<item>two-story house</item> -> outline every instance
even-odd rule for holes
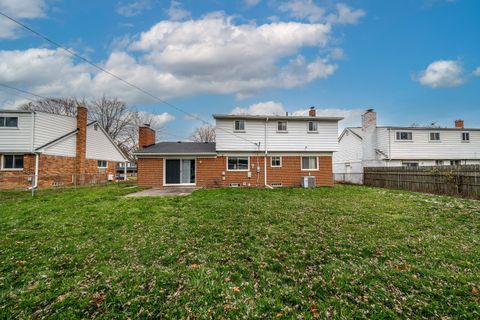
[[[339,138],[339,150],[334,157],[334,172],[352,174],[352,179],[356,179],[354,175],[363,173],[363,167],[370,166],[434,166],[480,164],[480,128],[464,128],[464,120],[456,120],[454,127],[447,128],[435,127],[411,127],[389,126],[377,126],[377,116],[375,110],[369,109],[362,116],[362,127],[349,127],[344,129]]]
[[[41,112],[36,112],[13,110],[0,110],[0,188],[31,187],[47,187],[61,184],[78,183],[84,182],[88,174],[104,174],[114,178],[116,163],[128,161],[126,157],[101,126],[96,122],[87,123],[87,108],[80,106],[77,110],[77,117],[72,117]],[[78,181],[71,182],[73,175]]]
[[[165,142],[155,143],[155,132],[148,127],[141,127],[139,133],[139,149],[136,153],[138,170],[138,182],[140,186],[164,188],[172,186],[221,187],[264,187],[301,186],[302,177],[315,177],[317,186],[333,186],[332,163],[332,156],[338,147],[338,122],[342,118],[332,117],[316,117],[316,111],[312,106],[308,116],[288,116],[225,115],[219,114],[212,115],[216,122],[216,143],[174,142]]]

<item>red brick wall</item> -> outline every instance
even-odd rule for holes
[[[264,156],[250,156],[250,163],[251,177],[248,177],[248,172],[242,171],[226,171],[226,157],[221,156],[214,158],[197,158],[196,167],[196,183],[197,187],[205,187],[209,188],[222,187],[227,187],[232,183],[238,183],[242,186],[249,187],[264,187]],[[331,186],[334,184],[332,170],[332,156],[326,156],[319,157],[319,171],[301,171],[301,157],[297,156],[282,156],[282,167],[278,168],[274,168],[270,167],[270,157],[267,158],[267,162],[268,184],[280,183],[284,186],[300,186],[302,176],[316,176],[318,186]],[[163,158],[138,158],[138,182],[141,187],[152,187],[163,188]],[[257,166],[261,168],[257,173]]]
[[[140,127],[139,128],[139,149],[143,149],[145,146],[149,146],[150,145],[155,144],[156,137],[156,133],[155,132],[152,128],[146,126],[142,126]]]
[[[87,127],[86,129],[87,123],[87,109],[82,106],[77,106],[77,129],[79,130],[76,135],[76,162],[75,167],[77,173],[85,173],[86,157],[86,149]]]

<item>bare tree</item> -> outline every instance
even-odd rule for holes
[[[20,105],[19,109],[26,111],[40,111],[55,114],[70,116],[76,116],[76,113],[78,104],[85,104],[85,100],[79,100],[75,98],[45,98],[47,99],[38,100],[34,102],[30,102]]]
[[[216,138],[215,131],[215,127],[212,125],[207,124],[202,126],[195,129],[191,136],[191,139],[196,142],[215,142],[215,136]]]
[[[104,96],[101,98],[93,101],[88,105],[89,119],[98,122],[107,133],[115,140],[117,140],[127,127],[132,124],[133,116],[134,113],[130,111],[129,107],[123,102],[115,98],[109,99]]]

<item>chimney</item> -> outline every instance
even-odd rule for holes
[[[309,110],[309,116],[312,117],[316,117],[316,111],[314,106],[311,106]]]
[[[376,133],[377,125],[377,115],[374,109],[368,109],[362,116],[362,132],[363,136],[362,147],[364,166],[375,166],[374,162],[377,158],[375,149],[377,148],[377,131]]]
[[[155,144],[156,140],[156,135],[155,130],[152,129],[149,124],[143,124],[145,125],[139,127],[139,146],[138,144],[139,149],[143,149],[147,146]]]
[[[75,165],[77,174],[84,174],[86,169],[86,150],[87,128],[87,108],[83,106],[79,105],[77,108],[77,115],[76,119],[78,131],[76,137],[76,150]],[[81,175],[79,180],[83,180]]]
[[[464,126],[464,120],[460,119],[456,120],[455,121],[455,128],[462,128],[463,130]]]

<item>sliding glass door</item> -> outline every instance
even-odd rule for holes
[[[195,159],[165,159],[165,184],[195,184]]]

